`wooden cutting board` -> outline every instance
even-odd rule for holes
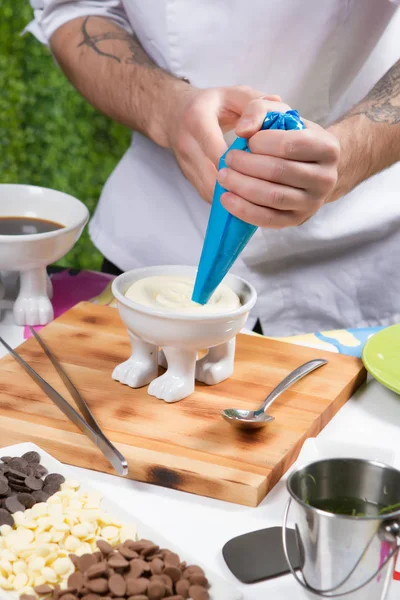
[[[212,387],[197,383],[194,395],[177,403],[169,404],[149,396],[146,388],[134,390],[110,379],[113,368],[129,356],[130,350],[127,334],[116,309],[82,302],[40,332],[87,401],[105,432],[127,458],[130,478],[249,506],[257,506],[295,460],[305,439],[317,435],[365,379],[365,373],[360,360],[264,338],[246,335],[238,335],[235,373],[229,380]],[[99,450],[59,410],[42,392],[10,355],[0,360],[0,446],[26,441],[34,442],[64,463],[112,473],[112,469]],[[293,369],[306,361],[318,357],[327,358],[329,363],[296,384],[292,391],[285,392],[269,410],[276,419],[263,429],[255,431],[235,430],[218,415],[224,407],[256,408],[271,389]],[[36,341],[30,338],[17,349],[24,359],[70,401],[68,393]]]

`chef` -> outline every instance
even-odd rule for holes
[[[134,131],[131,145],[107,181],[90,225],[91,239],[105,257],[105,268],[116,271],[157,264],[198,264],[207,223],[216,176],[227,191],[222,200],[229,212],[260,227],[232,270],[255,285],[259,298],[248,325],[253,326],[258,318],[266,335],[284,335],[345,327],[387,325],[399,320],[400,296],[400,12],[391,0],[212,0],[31,0],[35,18],[27,27],[41,42],[48,44],[59,66],[78,91],[99,110]],[[305,121],[307,131],[258,131],[267,111],[297,109]],[[248,138],[252,153],[230,152],[228,167],[217,174],[218,159],[236,135]]]

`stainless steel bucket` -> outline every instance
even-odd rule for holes
[[[384,600],[387,596],[400,543],[400,471],[378,462],[359,459],[331,459],[315,462],[296,471],[288,478],[287,487],[291,497],[286,508],[283,529],[283,546],[290,569],[298,582],[310,592],[324,598],[343,598],[351,594],[351,600]],[[292,567],[287,551],[286,540],[286,527],[291,506],[301,561],[302,579]],[[364,504],[362,514],[337,514],[336,510],[340,503],[350,504],[355,499]],[[386,509],[397,504],[395,509]]]

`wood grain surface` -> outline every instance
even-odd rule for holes
[[[127,334],[116,309],[82,302],[42,330],[41,334],[61,362],[91,408],[108,437],[115,443],[128,460],[130,478],[244,505],[257,506],[295,460],[305,439],[317,435],[365,379],[365,373],[360,360],[264,338],[245,335],[238,335],[235,372],[229,380],[212,387],[197,383],[193,396],[171,405],[148,395],[146,387],[134,390],[110,379],[113,368],[129,356],[130,350]],[[27,441],[35,443],[63,462],[105,472],[114,472],[100,452],[59,410],[44,394],[10,355],[0,360],[0,446]],[[234,429],[219,416],[220,409],[228,407],[256,408],[272,388],[293,369],[308,360],[321,357],[329,360],[328,364],[305,378],[280,397],[268,411],[276,418],[262,430],[242,431]],[[25,360],[65,397],[72,402],[66,390],[36,341],[31,338],[17,349]]]

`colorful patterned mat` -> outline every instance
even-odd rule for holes
[[[54,291],[53,304],[56,318],[79,302],[88,301],[102,305],[115,306],[115,302],[111,291],[112,275],[90,271],[81,271],[69,269],[63,270],[53,269],[51,276]],[[360,357],[363,346],[368,339],[383,327],[370,327],[372,328],[352,329],[320,332],[281,338],[278,339],[297,344],[354,356]],[[24,334],[27,339],[30,335],[30,331],[26,328]]]

